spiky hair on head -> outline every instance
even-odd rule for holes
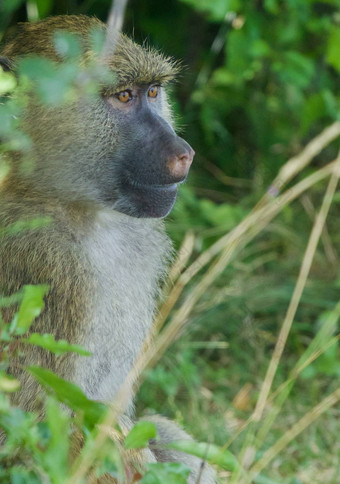
[[[125,35],[121,34],[119,38],[112,57],[109,60],[109,66],[117,75],[119,86],[127,87],[132,84],[149,84],[153,83],[164,84],[173,79],[179,70],[179,64],[174,61],[170,58],[165,56],[157,50],[146,45],[142,46],[137,44]]]
[[[58,61],[62,60],[55,49],[53,34],[57,31],[67,31],[80,37],[85,59],[93,58],[90,34],[95,30],[101,30],[106,34],[107,28],[105,24],[96,18],[83,15],[62,15],[60,16],[50,17],[34,23],[21,23],[11,32],[5,36],[0,46],[1,62],[5,68],[10,65],[15,65],[16,60],[28,55],[40,55]],[[139,45],[124,34],[120,34],[112,54],[104,60],[116,76],[116,82],[114,87],[125,88],[133,84],[150,83],[163,84],[173,79],[179,70],[179,64],[155,49],[145,45]]]
[[[95,17],[88,17],[84,15],[62,15],[51,17],[35,22],[31,22],[19,23],[10,30],[4,37],[0,45],[0,54],[13,60],[28,55],[39,55],[50,58],[54,60],[61,60],[55,49],[53,36],[56,31],[65,31],[79,36],[85,51],[89,49],[89,34],[92,29],[103,29],[104,24]]]

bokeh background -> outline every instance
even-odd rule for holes
[[[214,0],[129,0],[123,30],[139,42],[147,42],[182,62],[182,73],[170,89],[178,131],[195,148],[196,156],[187,184],[181,188],[176,207],[167,220],[167,229],[178,249],[189,231],[193,238],[192,259],[237,225],[252,209],[287,160],[301,151],[308,141],[339,117],[340,95],[340,0]],[[148,372],[137,398],[137,410],[141,413],[162,413],[184,425],[197,439],[223,445],[231,441],[230,449],[237,455],[245,445],[242,435],[235,437],[253,411],[279,331],[291,297],[316,212],[320,205],[327,183],[323,182],[314,186],[281,212],[258,236],[239,253],[199,300],[175,342],[155,367]],[[339,249],[340,239],[339,208],[340,197],[338,192],[334,198],[327,222],[274,382],[274,390],[287,379],[292,369],[329,316],[334,315],[334,323],[330,338],[338,333],[340,281]],[[290,440],[256,481],[260,484],[337,483],[340,475],[340,406],[335,405],[295,439]],[[257,457],[274,444],[292,425],[338,386],[340,371],[339,347],[336,341],[301,373],[262,442],[256,449]],[[0,33],[17,22],[37,19],[59,14],[81,14],[94,15],[105,21],[111,4],[110,0],[1,0]],[[340,143],[336,140],[326,147],[303,172],[303,177],[336,158]],[[183,291],[178,304],[183,304],[186,295],[204,273],[204,268]]]

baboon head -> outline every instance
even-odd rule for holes
[[[188,143],[176,135],[172,126],[171,114],[164,86],[177,74],[178,68],[172,61],[153,49],[138,45],[124,35],[120,35],[113,53],[101,60],[114,75],[114,80],[110,85],[100,86],[100,96],[90,98],[81,96],[75,101],[57,106],[47,106],[33,99],[24,113],[22,125],[32,140],[31,158],[35,164],[30,173],[20,175],[22,181],[48,196],[68,201],[89,202],[110,207],[133,217],[164,217],[170,212],[176,199],[178,184],[186,179],[194,154]],[[83,16],[58,16],[31,24],[20,24],[16,32],[7,37],[0,48],[0,63],[4,70],[15,70],[18,63],[24,56],[39,55],[61,62],[54,48],[53,33],[58,30],[67,31],[79,36],[83,50],[82,63],[92,57],[89,45],[89,37],[94,28],[105,32],[106,26],[96,19]]]

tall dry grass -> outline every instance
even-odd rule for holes
[[[126,382],[113,402],[101,429],[90,449],[84,449],[76,462],[73,475],[68,484],[80,483],[92,465],[99,451],[108,437],[105,428],[113,426],[127,405],[128,391],[131,381],[142,381],[144,369],[156,364],[170,345],[174,342],[185,326],[189,324],[192,311],[202,296],[237,255],[289,204],[303,195],[316,184],[329,179],[320,210],[315,216],[314,222],[291,300],[287,309],[267,371],[264,376],[257,403],[250,418],[234,437],[243,439],[243,449],[238,457],[244,465],[242,472],[231,476],[231,482],[244,484],[253,482],[256,477],[288,443],[309,426],[323,413],[340,400],[340,387],[308,412],[297,422],[273,445],[264,454],[259,461],[254,461],[255,452],[264,441],[292,387],[296,378],[304,368],[337,341],[338,337],[321,338],[317,335],[303,356],[299,359],[288,380],[275,391],[272,390],[273,383],[308,276],[319,241],[326,229],[326,220],[340,176],[340,157],[303,178],[303,171],[322,150],[340,135],[340,122],[335,122],[311,141],[301,153],[286,162],[265,194],[245,219],[229,233],[223,236],[188,265],[193,249],[194,237],[192,233],[187,234],[175,263],[170,272],[170,278],[167,285],[165,300],[160,308],[150,340],[137,360]],[[190,289],[186,291],[183,302],[178,306],[177,301],[190,281]],[[285,186],[298,175],[302,178],[283,192]],[[338,318],[340,314],[340,306],[334,310]],[[227,442],[224,448],[228,447],[231,442]]]

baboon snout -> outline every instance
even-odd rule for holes
[[[185,179],[187,175],[195,154],[194,150],[189,146],[183,150],[182,153],[169,156],[167,159],[166,165],[168,169],[171,176],[173,176],[176,180],[181,181]]]

